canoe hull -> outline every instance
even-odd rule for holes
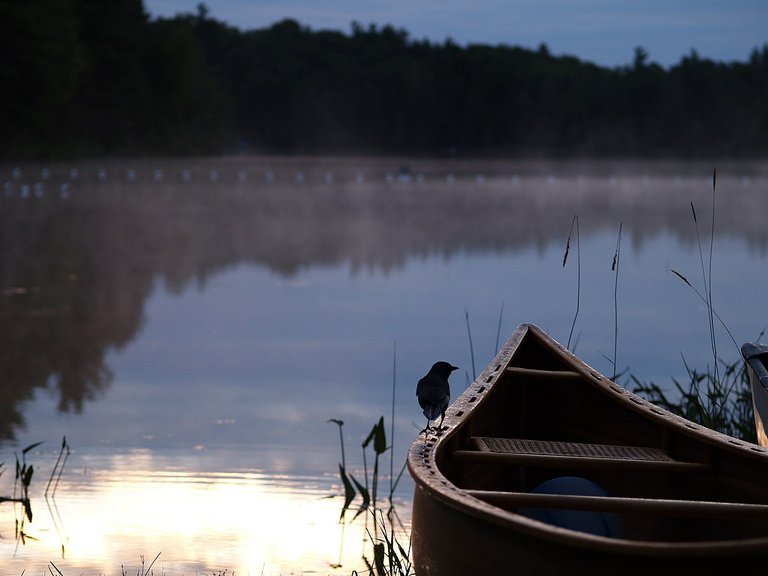
[[[417,576],[495,576],[511,573],[523,576],[600,574],[619,573],[623,575],[674,574],[718,575],[731,574],[768,565],[768,549],[759,541],[751,550],[741,547],[728,551],[721,548],[713,552],[705,545],[688,549],[640,546],[627,548],[612,546],[597,541],[591,546],[568,544],[562,539],[551,539],[498,525],[467,514],[441,501],[422,487],[417,487],[414,494],[412,528],[412,555]]]

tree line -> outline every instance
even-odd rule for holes
[[[632,64],[608,69],[573,57],[552,55],[543,44],[537,51],[505,45],[461,45],[410,39],[405,30],[352,23],[350,32],[314,31],[288,18],[267,28],[244,31],[214,19],[202,3],[194,13],[150,20],[141,0],[35,0],[28,2],[0,1],[0,159],[74,156],[179,155],[249,152],[276,153],[349,153],[483,156],[640,157],[756,157],[768,153],[768,44],[754,49],[743,62],[725,63],[700,58],[694,50],[668,69],[651,62],[643,48],[637,48]]]

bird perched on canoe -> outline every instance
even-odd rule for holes
[[[437,428],[439,432],[450,400],[450,388],[448,380],[451,373],[459,368],[447,362],[441,361],[435,363],[424,377],[420,379],[417,385],[416,394],[419,403],[427,420],[427,426],[422,432],[430,431],[430,422],[440,416],[440,423]]]

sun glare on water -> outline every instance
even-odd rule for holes
[[[0,506],[0,553],[17,573],[36,570],[41,547],[50,550],[50,560],[66,575],[73,570],[88,574],[120,574],[121,569],[135,570],[143,559],[146,567],[158,553],[162,553],[154,565],[169,575],[201,571],[227,571],[239,574],[276,574],[300,571],[347,574],[364,566],[367,530],[375,531],[363,514],[352,522],[353,513],[347,512],[346,523],[339,522],[342,503],[336,478],[310,477],[300,479],[271,476],[258,471],[206,473],[161,469],[150,451],[138,451],[131,454],[111,457],[108,468],[71,471],[61,481],[53,506],[47,507],[44,498],[33,498],[34,522],[26,524],[27,542],[17,544],[13,537],[13,506]]]

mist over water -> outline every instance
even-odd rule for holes
[[[339,525],[340,498],[338,429],[326,420],[343,419],[348,466],[362,476],[360,443],[382,414],[389,436],[393,376],[395,381],[394,472],[404,463],[406,448],[424,424],[414,396],[415,383],[437,359],[461,366],[451,379],[454,398],[473,377],[464,313],[469,313],[477,372],[493,357],[501,308],[501,343],[520,322],[534,322],[565,344],[577,306],[577,263],[581,266],[580,304],[574,338],[578,355],[609,377],[613,373],[614,289],[618,306],[617,368],[663,385],[686,373],[682,360],[701,368],[712,362],[705,308],[694,292],[671,272],[676,269],[700,289],[702,272],[691,202],[695,207],[704,256],[708,258],[712,205],[712,165],[706,163],[437,161],[408,159],[239,157],[214,159],[0,165],[0,370],[0,460],[7,463],[0,481],[0,497],[13,491],[13,452],[36,441],[46,442],[27,456],[34,463],[32,540],[16,545],[12,505],[0,504],[0,564],[14,573],[42,571],[51,559],[64,572],[111,573],[161,552],[167,574],[226,569],[242,574],[311,571],[346,574],[359,567],[365,521]],[[755,339],[768,324],[767,308],[759,303],[768,275],[768,232],[763,224],[768,204],[768,167],[762,163],[718,164],[713,262],[713,303],[739,343]],[[57,493],[57,513],[48,512],[42,494],[64,434],[73,449]],[[398,510],[407,529],[411,485],[406,477],[397,492]],[[571,240],[568,263],[561,265],[573,216],[578,215],[580,241]],[[620,224],[623,230],[618,284],[611,268]],[[732,361],[737,353],[724,332],[720,332],[720,353]]]

